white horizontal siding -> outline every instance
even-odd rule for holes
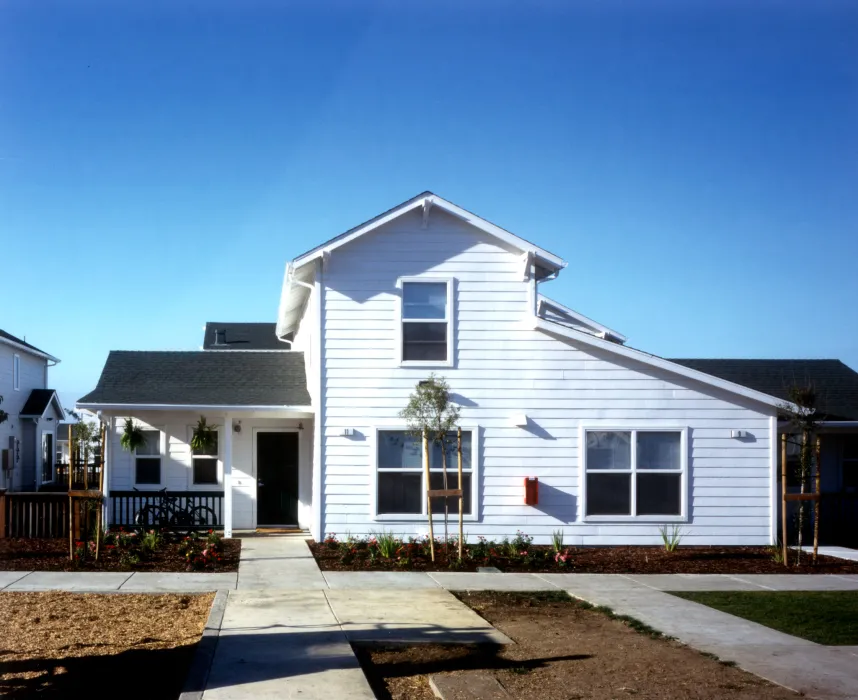
[[[397,277],[456,278],[456,367],[440,369],[462,407],[462,424],[480,426],[480,498],[477,521],[465,524],[468,536],[504,537],[521,528],[545,543],[559,527],[570,544],[661,543],[656,523],[583,523],[580,518],[578,426],[635,422],[639,427],[682,426],[689,428],[689,522],[683,525],[688,544],[746,544],[770,541],[769,409],[669,373],[597,351],[585,350],[529,329],[521,322],[528,311],[528,285],[522,278],[520,254],[441,212],[432,212],[428,229],[422,229],[419,214],[408,215],[333,253],[325,269],[323,329],[325,346],[323,389],[325,416],[322,438],[324,450],[323,481],[325,532],[365,534],[383,527],[406,535],[426,532],[426,522],[378,522],[370,516],[370,498],[372,490],[370,438],[375,427],[399,425],[398,414],[417,382],[431,371],[396,366]],[[523,506],[523,480],[530,475],[540,478],[540,506]],[[510,415],[525,412],[532,422],[528,430],[509,426]],[[745,430],[753,436],[753,442],[731,440],[730,430]],[[345,427],[356,432],[351,438],[341,436]]]

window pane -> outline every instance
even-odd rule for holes
[[[144,430],[143,433],[145,439],[145,443],[136,448],[136,455],[160,455],[160,432],[156,430]]]
[[[586,434],[587,438],[587,470],[631,470],[630,452],[631,432],[588,431]]]
[[[447,283],[423,283],[405,282],[403,286],[403,319],[446,319],[447,293]]]
[[[193,460],[193,479],[195,484],[217,484],[217,459],[205,458],[197,458]]]
[[[631,497],[630,484],[631,474],[586,474],[587,495],[586,515],[631,515]]]
[[[404,431],[378,431],[378,459],[377,466],[381,469],[388,469],[392,468],[421,470],[423,466],[422,453],[422,440]]]
[[[432,510],[433,514],[443,513],[444,507],[444,502],[447,501],[450,514],[458,514],[458,497],[435,497],[431,499],[432,503]],[[462,479],[464,498],[464,514],[471,515],[471,487],[472,473],[463,473]],[[430,477],[431,489],[443,489],[443,472],[431,472]],[[453,489],[458,488],[458,473],[455,471],[448,471],[448,476],[447,489]]]
[[[637,436],[637,469],[650,469],[681,470],[681,434],[677,432],[660,432],[638,431]]]
[[[135,482],[138,484],[160,484],[160,458],[136,458],[136,471]]]
[[[681,474],[668,474],[642,473],[636,475],[637,483],[637,515],[681,515]]]
[[[401,473],[391,472],[378,472],[378,514],[420,514],[422,510],[422,479],[421,474],[408,472]]]
[[[434,360],[447,361],[447,323],[412,323],[404,322],[403,327],[403,361],[421,361]]]
[[[43,454],[42,477],[42,482],[52,481],[54,477],[53,470],[54,451],[53,444],[53,435],[49,433],[45,433],[42,437],[43,443]]]
[[[446,451],[447,455],[447,466],[448,470],[457,471],[458,467],[457,440],[457,433],[451,430],[447,435]],[[471,470],[472,466],[471,462],[472,450],[472,436],[471,431],[462,430],[462,458],[463,470]],[[437,443],[430,444],[430,469],[443,469],[441,445]]]
[[[203,450],[196,450],[192,448],[192,455],[208,456],[212,456],[216,457],[218,454],[218,433],[214,433],[214,439],[213,443],[210,447]]]

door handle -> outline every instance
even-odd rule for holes
[[[262,480],[258,480],[258,487],[262,487],[264,486],[264,482]]]

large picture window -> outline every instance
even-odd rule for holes
[[[146,441],[135,449],[135,484],[140,485],[160,485],[161,477],[160,430],[142,430]]]
[[[401,332],[401,362],[406,363],[427,364],[440,363],[447,364],[451,361],[452,347],[451,281],[402,281]]]
[[[377,434],[376,457],[376,515],[424,516],[426,512],[426,498],[425,467],[422,440],[402,430],[379,430]],[[473,511],[473,489],[475,450],[475,431],[462,429],[464,514],[471,515]],[[457,435],[454,431],[448,434],[447,455],[447,488],[453,489],[458,487]],[[439,444],[430,445],[430,484],[432,489],[443,489],[442,451]],[[437,497],[432,500],[433,515],[443,511],[445,497]],[[458,497],[448,497],[451,512],[458,513]]]
[[[192,449],[192,461],[193,485],[217,485],[218,479],[219,434],[215,431],[213,444],[208,448],[201,450]]]
[[[684,430],[585,430],[584,458],[585,462],[585,516],[606,517],[679,517],[683,515],[683,486],[686,467]]]

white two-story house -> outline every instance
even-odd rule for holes
[[[34,491],[44,485],[53,483],[55,478],[56,442],[57,426],[65,415],[55,390],[48,388],[48,369],[58,363],[58,359],[6,331],[0,330],[0,396],[3,400],[0,404],[0,417],[4,418],[0,424],[0,488],[12,491]]]
[[[362,535],[383,529],[407,536],[427,532],[424,455],[399,416],[416,384],[432,373],[445,377],[461,410],[464,450],[465,533],[469,536],[506,537],[521,529],[545,544],[558,528],[572,544],[659,543],[662,524],[680,523],[688,544],[762,544],[776,541],[778,410],[784,397],[695,368],[692,361],[672,361],[629,347],[621,334],[547,297],[549,284],[568,267],[562,258],[427,191],[293,259],[287,266],[277,324],[208,323],[202,351],[192,352],[111,352],[96,388],[77,405],[100,413],[111,429],[107,460],[112,522],[129,524],[146,497],[161,489],[211,507],[226,530],[288,525],[308,529],[317,540],[327,533]],[[188,445],[200,414],[218,426],[218,446],[198,455]],[[118,442],[128,416],[146,431],[147,442],[131,455]],[[429,454],[431,488],[438,488],[440,455],[436,449]],[[525,504],[525,479],[538,478],[538,503]]]

